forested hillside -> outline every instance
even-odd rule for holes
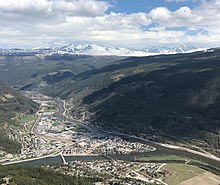
[[[36,167],[34,168],[28,167],[8,166],[1,166],[0,169],[0,184],[5,183],[4,177],[9,179],[9,183],[15,185],[66,185],[92,185],[94,181],[93,179],[80,177],[75,177],[48,170],[41,168]]]
[[[190,54],[140,58],[132,58],[125,61],[124,63],[136,64],[137,69],[140,65],[144,66],[144,63],[149,65],[149,62],[156,62],[161,64],[160,69],[153,70],[149,72],[143,71],[140,73],[123,78],[106,86],[84,98],[83,103],[89,106],[89,110],[94,123],[108,129],[137,134],[144,133],[150,133],[149,129],[154,130],[173,136],[180,138],[191,138],[203,140],[214,147],[219,149],[220,143],[220,62],[220,49],[216,49]]]
[[[220,100],[219,96],[220,90],[220,49],[216,48],[194,53],[145,57],[133,57],[113,62],[109,58],[98,58],[98,63],[94,60],[91,67],[84,70],[78,69],[89,65],[90,61],[80,63],[80,59],[77,61],[41,61],[33,63],[32,61],[24,63],[21,61],[16,61],[18,71],[26,70],[31,66],[31,70],[28,70],[28,74],[22,74],[21,78],[28,86],[23,86],[24,82],[17,85],[10,80],[10,84],[19,88],[23,87],[28,89],[36,88],[47,95],[61,98],[71,100],[73,107],[72,114],[79,119],[83,116],[79,113],[89,112],[87,119],[102,127],[123,132],[154,135],[155,134],[173,136],[181,140],[186,139],[190,141],[196,139],[204,142],[214,148],[219,148],[220,144],[220,138],[219,133],[220,125],[219,106]],[[4,70],[8,69],[5,75],[16,75],[12,58],[9,63],[4,61]],[[104,64],[100,64],[103,59]]]
[[[4,150],[11,153],[15,153],[19,151],[20,147],[19,144],[14,141],[9,139],[5,132],[7,132],[4,130],[8,129],[10,123],[12,125],[17,123],[11,119],[16,116],[16,113],[33,113],[37,111],[38,105],[38,104],[23,96],[1,82],[0,83],[0,136],[1,134],[0,141],[0,145],[3,149]]]

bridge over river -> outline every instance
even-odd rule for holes
[[[163,146],[159,143],[154,142],[146,140],[145,139],[134,136],[121,133],[113,133],[99,129],[98,129],[87,123],[83,123],[77,120],[76,120],[68,118],[67,119],[75,124],[77,124],[90,130],[98,133],[102,132],[104,136],[109,134],[111,135],[120,137],[127,140],[135,142],[139,142],[145,144],[155,147],[156,149],[155,151],[138,153],[127,154],[123,154],[109,155],[109,158],[116,160],[131,161],[136,157],[150,156],[157,155],[174,155],[198,160],[207,164],[202,166],[202,167],[214,172],[219,175],[220,175],[220,158],[216,158],[206,155],[204,155],[201,153],[194,152],[176,148],[172,148],[164,146]],[[47,164],[61,164],[65,163],[65,164],[72,161],[84,161],[105,160],[109,160],[104,156],[69,156],[62,156],[59,154],[56,156],[44,157],[39,159],[35,159],[26,161],[20,161],[16,164],[21,165],[26,165],[31,166]],[[59,101],[59,111],[60,117],[64,117],[63,113],[65,110],[64,103],[63,101]],[[198,164],[194,164],[198,166],[200,165]]]

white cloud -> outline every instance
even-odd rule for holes
[[[108,9],[109,4],[103,1],[87,0],[76,0],[68,1],[62,0],[58,0],[53,2],[53,7],[52,7],[54,11],[59,11],[65,13],[76,16],[89,16],[87,17],[93,16],[91,17],[95,16],[104,15],[104,14]]]
[[[192,10],[188,7],[182,7],[176,11],[175,12],[177,18],[182,18],[187,19],[192,18],[193,14],[192,16]]]
[[[36,12],[45,11],[51,11],[51,8],[53,3],[52,1],[42,0],[8,0],[0,0],[0,11],[5,12],[20,12],[29,11],[27,12],[34,11],[38,11]]]
[[[131,14],[119,13],[107,13],[108,8],[112,5],[104,1],[96,0],[0,0],[0,43],[23,46],[23,42],[32,47],[56,43],[87,42],[95,42],[105,44],[105,42],[114,45],[147,47],[147,45],[154,45],[158,43],[163,44],[173,44],[181,42],[188,42],[193,44],[198,43],[211,45],[220,43],[220,12],[220,0],[202,1],[198,7],[193,9],[186,6],[180,8],[174,11],[169,10],[167,7],[157,7],[148,12],[130,13]],[[180,27],[185,27],[185,30],[177,29]],[[189,34],[189,32],[194,32],[194,34]]]
[[[0,0],[0,12],[1,20],[5,19],[14,22],[20,21],[21,22],[39,22],[43,20],[53,20],[53,21],[57,20],[61,21],[65,17],[70,15],[73,16],[92,17],[104,15],[104,13],[108,10],[109,4],[103,1],[93,0]]]
[[[172,12],[167,9],[168,8],[163,7],[160,7],[156,8],[150,11],[150,13],[148,14],[154,21],[159,22],[170,21],[168,20],[172,19]]]

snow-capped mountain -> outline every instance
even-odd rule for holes
[[[147,56],[163,54],[170,54],[183,53],[199,51],[206,50],[203,48],[196,48],[192,46],[188,46],[182,44],[176,47],[159,46],[155,46],[147,49],[142,50],[138,50],[130,49],[119,47],[110,47],[94,44],[71,44],[66,46],[53,48],[49,47],[41,47],[30,49],[0,49],[0,55],[18,55],[22,56],[29,55],[27,56],[34,55],[48,56],[55,55],[80,55],[101,56]]]
[[[5,56],[25,56],[34,55],[35,53],[30,49],[24,49],[14,48],[12,49],[0,49],[0,55]]]
[[[32,48],[32,51],[38,52],[47,51],[53,51],[54,49],[50,47],[35,47],[37,48]]]
[[[176,46],[178,47],[173,48],[174,51],[178,53],[183,53],[191,51],[198,49],[197,48],[193,46],[190,46],[182,44],[180,45]]]
[[[193,52],[197,51],[201,51],[205,49],[203,48],[197,48],[193,46],[189,46],[184,44],[181,44],[175,47],[159,46],[155,46],[151,48],[145,50],[151,53],[167,54],[185,53]]]
[[[100,45],[92,44],[73,44],[59,48],[56,48],[56,49],[55,53],[64,54],[72,54],[83,55],[102,56],[114,55],[119,56],[146,56],[162,54],[169,54],[184,53],[198,51],[205,50],[202,48],[197,48],[195,47],[182,44],[175,47],[159,46],[155,46],[151,48],[143,50],[135,50],[119,47],[108,47]]]
[[[134,50],[118,47],[108,47],[100,45],[92,44],[70,44],[72,45],[65,46],[58,49],[57,48],[57,52],[65,52],[71,54],[85,55],[100,56],[107,56],[111,55],[122,56],[145,56],[150,54],[146,51]]]
[[[148,49],[146,49],[147,52],[154,53],[164,53],[162,54],[170,53],[170,48],[169,48],[165,46],[154,46]]]

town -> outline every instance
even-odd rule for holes
[[[82,155],[86,156],[91,155],[103,155],[124,154],[128,154],[134,152],[149,152],[155,150],[153,147],[143,144],[137,142],[133,142],[127,141],[118,137],[107,134],[105,135],[101,134],[93,133],[87,129],[78,124],[65,119],[64,114],[65,108],[61,106],[61,100],[54,99],[50,97],[34,92],[25,92],[26,96],[30,98],[40,104],[40,108],[36,115],[33,116],[33,119],[28,120],[22,123],[23,125],[23,129],[10,129],[8,133],[9,137],[19,142],[22,146],[20,154],[13,155],[11,154],[6,155],[0,158],[1,163],[7,162],[11,162],[28,159],[49,156],[63,155],[64,156],[78,156]],[[62,111],[59,109],[63,109]]]
[[[101,180],[101,182],[96,184],[102,185],[115,184],[125,184],[129,185],[131,184],[140,185],[159,184],[157,185],[166,184],[161,180],[165,177],[166,173],[162,168],[165,164],[161,163],[158,164],[154,163],[147,163],[129,162],[110,160],[105,161],[74,161],[69,163],[68,166],[48,166],[44,168],[52,169],[69,175],[80,176],[95,177]]]
[[[0,151],[0,164],[5,165],[46,159],[49,157],[54,158],[55,162],[51,164],[40,163],[43,168],[59,172],[62,174],[78,177],[86,177],[96,179],[96,185],[115,185],[119,184],[128,185],[132,184],[137,185],[167,185],[165,179],[170,175],[170,171],[167,170],[165,161],[151,161],[141,162],[134,160],[138,154],[143,155],[149,155],[156,150],[156,148],[138,141],[132,134],[129,138],[127,134],[107,131],[92,125],[83,118],[75,120],[69,113],[71,106],[70,102],[65,101],[46,96],[40,93],[29,91],[23,93],[39,104],[39,109],[36,114],[19,114],[13,119],[19,121],[15,126],[11,127],[7,130],[9,138],[18,142],[21,144],[21,149],[19,154],[10,154]],[[129,156],[124,158],[121,156]],[[8,180],[6,176],[6,181]]]
[[[38,103],[40,107],[36,115],[28,115],[29,119],[22,119],[20,114],[21,125],[22,129],[10,129],[8,132],[9,137],[21,143],[22,148],[20,154],[9,154],[1,155],[0,160],[1,165],[7,164],[50,156],[60,156],[64,164],[58,166],[54,165],[48,165],[43,167],[47,168],[51,168],[56,171],[66,174],[76,176],[98,177],[101,180],[100,185],[105,184],[116,184],[114,183],[143,185],[148,184],[163,184],[161,179],[164,175],[160,170],[164,164],[148,163],[126,162],[111,159],[110,155],[119,154],[124,154],[155,151],[155,148],[141,143],[129,141],[112,135],[108,133],[104,134],[99,132],[95,133],[79,124],[68,119],[66,119],[64,113],[66,110],[61,101],[35,92],[25,92],[25,95]],[[65,157],[69,156],[102,156],[104,160],[84,161],[76,161],[66,162]]]

